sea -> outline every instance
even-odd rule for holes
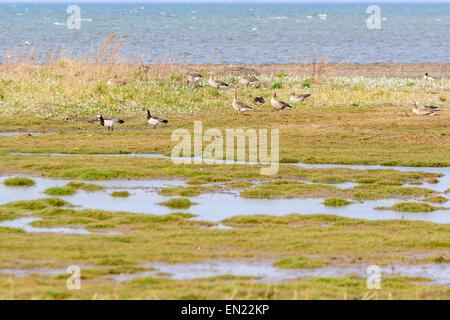
[[[65,54],[75,57],[85,56],[99,48],[107,35],[113,33],[124,40],[119,55],[129,61],[138,60],[147,63],[165,62],[180,63],[274,63],[307,62],[323,59],[331,63],[349,62],[358,63],[393,62],[450,62],[450,3],[379,3],[374,5],[355,3],[340,4],[334,3],[232,3],[80,3],[73,7],[68,3],[0,3],[0,63],[20,50],[37,52],[38,60],[43,63],[53,49],[63,50]]]

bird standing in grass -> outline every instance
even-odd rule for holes
[[[293,103],[299,103],[303,102],[311,96],[311,94],[297,94],[293,91],[291,94],[290,101]]]
[[[114,125],[117,124],[123,124],[124,122],[125,121],[120,119],[114,118],[110,118],[104,119],[102,115],[97,115],[97,117],[100,121],[100,124],[109,130],[112,131],[114,130]]]
[[[277,114],[280,114],[280,116],[283,109],[292,108],[290,105],[280,100],[276,99],[276,91],[273,91],[271,102],[272,107],[276,110]]]
[[[435,115],[440,112],[439,108],[435,106],[417,106],[416,102],[412,102],[413,107],[412,112],[418,115]]]
[[[427,73],[426,72],[423,78],[425,80],[435,80],[435,78],[431,76]]]
[[[163,118],[153,117],[148,109],[147,110],[147,122],[151,125],[153,125],[153,129],[155,129],[158,124],[164,123],[168,123],[168,120],[162,119]]]
[[[192,85],[195,88],[197,86],[197,82],[201,79],[203,78],[201,74],[197,72],[193,71],[190,71],[187,78],[187,83]]]
[[[232,104],[232,107],[236,110],[238,115],[242,112],[248,111],[253,109],[251,107],[242,102],[237,100],[237,92],[238,84],[236,84],[234,88],[234,96]]]
[[[210,75],[210,77],[208,81],[209,85],[217,89],[222,88],[226,88],[230,86],[224,82],[217,80],[216,81],[213,77],[213,73],[209,73]]]
[[[238,84],[241,84],[245,86],[245,88],[248,88],[248,86],[256,82],[258,82],[258,79],[254,76],[245,76],[247,77],[242,77],[238,80]]]
[[[256,97],[253,99],[253,103],[256,104],[261,104],[261,105],[265,103],[265,100],[263,96],[259,96],[261,97]]]
[[[110,86],[114,85],[115,86],[125,86],[127,83],[125,81],[112,78],[107,81],[107,85]]]

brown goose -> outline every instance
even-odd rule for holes
[[[193,87],[196,87],[199,80],[203,78],[201,74],[197,72],[193,71],[190,71],[187,78],[187,83],[190,84],[192,84]]]
[[[247,87],[253,83],[258,82],[258,79],[254,76],[249,76],[245,77],[242,77],[238,80],[238,84],[241,84],[245,86],[246,89]]]
[[[222,88],[226,88],[230,86],[224,82],[217,80],[216,81],[213,77],[213,73],[209,73],[210,75],[210,79],[209,77],[208,83],[213,87],[217,89]]]
[[[276,110],[277,114],[281,114],[282,110],[288,108],[293,108],[290,105],[280,100],[276,99],[276,91],[273,91],[271,102],[272,107]]]
[[[310,97],[312,95],[310,94],[297,94],[293,91],[291,94],[290,101],[293,103],[300,103],[304,101]]]
[[[252,110],[252,108],[244,103],[237,100],[237,89],[238,85],[237,83],[234,87],[234,96],[232,104],[232,107],[236,110],[238,115],[242,112]]]
[[[124,86],[128,83],[127,82],[120,80],[112,78],[107,81],[107,85],[112,86],[110,85],[119,86]]]
[[[439,108],[435,106],[417,106],[416,102],[412,102],[411,104],[413,105],[412,112],[418,115],[435,115],[440,112]]]

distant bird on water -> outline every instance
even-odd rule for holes
[[[426,72],[423,78],[425,80],[435,80],[435,78],[431,76],[427,73]]]
[[[248,111],[253,109],[251,107],[242,102],[237,100],[237,92],[238,84],[236,84],[234,88],[234,96],[232,104],[232,107],[236,110],[238,115],[242,112]]]
[[[209,85],[217,89],[222,88],[226,88],[230,86],[224,82],[217,80],[216,81],[213,77],[213,73],[210,73],[210,77],[208,81]]]
[[[304,101],[310,97],[312,95],[310,94],[297,94],[293,91],[291,94],[290,101],[293,103],[300,103]]]
[[[153,117],[148,109],[147,110],[147,122],[151,125],[153,125],[153,129],[155,129],[158,124],[164,123],[168,123],[168,120],[162,119],[163,118]]]
[[[416,102],[412,102],[413,107],[412,112],[418,115],[435,115],[440,112],[439,108],[435,106],[417,106]]]
[[[282,110],[284,109],[293,108],[290,105],[280,100],[276,99],[276,91],[273,91],[271,102],[272,107],[276,110],[277,114],[281,114]]]
[[[100,121],[100,124],[109,130],[113,131],[115,129],[113,129],[115,124],[123,124],[124,122],[125,121],[120,119],[114,118],[110,118],[104,119],[102,115],[97,115],[97,117]]]
[[[187,83],[190,84],[192,84],[193,87],[196,87],[198,81],[204,77],[199,73],[194,71],[190,71],[187,78]]]

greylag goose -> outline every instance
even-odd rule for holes
[[[257,82],[258,82],[258,79],[254,76],[249,76],[245,77],[241,77],[238,81],[238,84],[242,84],[243,85],[247,88],[250,84]]]
[[[440,112],[439,108],[435,106],[417,106],[416,102],[412,102],[411,104],[413,105],[412,112],[418,115],[435,115]]]
[[[147,122],[151,125],[153,125],[153,129],[155,129],[158,124],[164,123],[168,123],[168,120],[162,119],[157,117],[153,117],[148,109],[147,110]]]
[[[209,84],[213,87],[217,89],[222,88],[226,88],[230,86],[224,82],[217,80],[216,81],[213,77],[213,73],[210,73],[210,77],[208,81]]]
[[[194,71],[190,71],[187,78],[187,82],[188,84],[192,84],[193,87],[196,87],[198,81],[203,78],[201,74],[197,72]]]
[[[112,86],[110,85],[119,86],[125,86],[126,84],[126,82],[121,80],[111,78],[107,81],[107,85]]]
[[[242,112],[250,110],[252,110],[252,108],[244,103],[237,100],[237,90],[238,84],[236,84],[234,88],[234,96],[232,104],[233,108],[236,110],[238,115]]]
[[[272,107],[276,110],[277,114],[281,114],[282,110],[288,108],[293,108],[290,105],[280,100],[276,99],[276,91],[273,91],[271,102]]]
[[[253,103],[258,104],[264,104],[265,102],[265,100],[263,96],[259,96],[261,97],[255,97],[253,101]]]
[[[426,72],[423,78],[425,80],[435,80],[435,78],[431,76],[427,73]]]
[[[114,118],[109,118],[105,119],[101,116],[103,115],[97,115],[97,118],[100,120],[100,124],[105,127],[109,130],[113,131],[113,128],[115,124],[123,124],[124,122],[125,121],[120,119]]]
[[[293,103],[300,103],[304,101],[310,97],[312,95],[310,94],[297,94],[293,91],[291,94],[290,101]]]

